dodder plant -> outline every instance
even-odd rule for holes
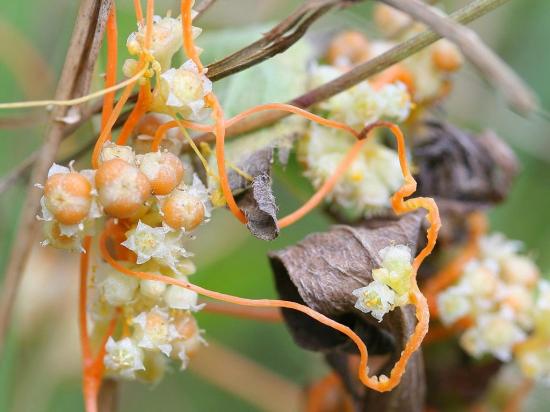
[[[46,245],[81,252],[79,320],[83,361],[83,385],[87,412],[97,410],[97,396],[103,376],[158,382],[171,361],[185,368],[205,342],[193,313],[209,309],[210,301],[200,302],[199,295],[238,306],[283,309],[283,316],[299,345],[321,351],[339,376],[321,391],[310,391],[309,410],[329,410],[327,390],[339,390],[338,410],[374,408],[422,411],[424,403],[424,378],[420,347],[426,336],[433,342],[451,331],[464,330],[460,343],[474,357],[489,352],[504,362],[516,358],[528,378],[549,380],[548,334],[544,322],[548,287],[529,258],[517,255],[517,244],[484,235],[482,208],[504,198],[514,170],[514,160],[493,155],[499,140],[479,139],[432,119],[428,111],[451,92],[451,74],[462,66],[462,54],[454,44],[443,39],[372,77],[327,94],[328,100],[309,93],[310,102],[299,105],[272,103],[256,106],[227,119],[194,41],[202,30],[194,26],[193,0],[182,0],[180,17],[154,15],[154,1],[148,0],[144,17],[139,0],[134,3],[138,30],[130,34],[126,44],[130,55],[121,68],[128,79],[117,84],[117,23],[114,3],[109,6],[106,31],[108,57],[104,90],[75,100],[46,102],[57,105],[75,105],[102,94],[101,129],[91,155],[92,169],[80,171],[53,163],[47,175],[40,204]],[[325,200],[328,212],[342,224],[325,233],[312,234],[298,245],[270,255],[281,300],[244,298],[209,290],[188,281],[196,269],[187,246],[199,224],[216,224],[212,211],[224,206],[256,236],[269,241]],[[390,55],[396,44],[422,38],[424,26],[397,10],[382,4],[375,9],[375,21],[386,38],[368,41],[360,32],[343,32],[332,39],[323,58],[308,69],[309,87],[318,93],[379,56]],[[301,208],[279,219],[269,173],[275,148],[283,164],[293,146],[308,178],[317,191]],[[462,241],[465,216],[470,216],[471,234],[463,252],[439,273],[420,267],[435,248],[441,224],[437,198],[446,227],[445,247]],[[301,119],[282,120],[265,144],[251,143],[260,136],[255,133],[237,140],[225,155],[226,131],[250,121],[247,131],[277,119],[262,112],[287,112]],[[295,24],[312,9],[313,20],[335,2],[311,2],[299,10]],[[136,85],[140,88],[134,105],[115,138],[115,126]],[[382,366],[369,364],[369,346],[377,354],[390,355]],[[182,50],[187,59],[179,68],[172,65],[173,56]],[[428,335],[430,313],[442,322]],[[4,108],[40,105],[40,103],[4,104]],[[422,7],[428,23],[437,13]],[[406,139],[398,122],[416,139]],[[205,143],[214,135],[215,151]],[[419,275],[426,281],[422,289],[417,282]],[[417,177],[410,170],[411,155]],[[115,105],[115,92],[121,88],[121,93]],[[255,312],[241,312],[253,318]]]

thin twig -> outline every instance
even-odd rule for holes
[[[315,21],[334,7],[342,7],[360,0],[308,0],[291,14],[257,41],[232,54],[217,62],[210,64],[207,68],[208,77],[213,81],[218,80],[262,62],[286,50],[300,39],[311,25]]]
[[[431,30],[426,30],[403,42],[384,53],[356,67],[339,77],[308,92],[288,102],[288,103],[302,108],[306,108],[329,98],[356,85],[357,84],[399,62],[441,39],[440,35]],[[228,128],[226,132],[226,137],[232,137],[270,125],[277,121],[290,115],[288,112],[270,111],[251,116]],[[466,24],[484,15],[510,0],[475,0],[449,16],[460,24]],[[212,133],[204,133],[193,140],[197,142],[210,142],[216,139]]]
[[[69,108],[58,106],[53,109],[50,115],[50,121],[45,133],[44,143],[32,170],[31,179],[24,204],[18,233],[14,242],[5,274],[0,301],[0,354],[3,347],[22,271],[30,251],[29,244],[34,237],[36,220],[35,216],[41,193],[34,188],[34,183],[43,183],[61,142],[66,124],[57,120],[65,116]],[[85,93],[89,88],[91,78],[89,73],[93,70],[99,48],[96,44],[101,42],[103,31],[111,0],[83,0],[79,9],[69,47],[61,75],[55,95],[55,99],[68,99]]]
[[[493,85],[497,90],[501,90],[511,107],[519,113],[524,115],[530,113],[537,108],[537,101],[535,94],[515,72],[492,51],[479,37],[474,31],[456,22],[419,0],[379,0],[402,11],[416,20],[425,24],[437,33],[455,43],[465,55]],[[501,0],[502,4],[508,0]]]
[[[196,10],[197,14],[195,18],[196,19],[203,15],[216,1],[217,0],[204,0],[196,7],[195,8],[195,12]]]

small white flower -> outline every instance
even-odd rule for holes
[[[355,307],[365,313],[370,313],[380,322],[385,314],[393,309],[396,301],[396,295],[394,291],[384,284],[376,281],[374,281],[364,287],[356,289],[351,293],[358,298]]]
[[[104,358],[104,363],[108,372],[129,379],[134,379],[136,371],[144,370],[143,359],[143,351],[136,345],[132,339],[126,338],[116,341],[110,336],[105,346],[106,354]]]
[[[112,142],[108,141],[103,147],[100,153],[100,158],[99,156],[100,163],[103,163],[113,159],[119,159],[123,160],[132,165],[136,165],[136,157],[133,149],[129,146],[118,145]]]
[[[158,61],[163,71],[169,68],[172,57],[180,49],[182,44],[181,25],[181,19],[178,18],[154,16],[152,34],[152,41],[149,51],[154,58]],[[138,31],[129,35],[127,42],[127,47],[131,55],[138,55],[144,51],[145,31],[145,26],[140,25]],[[193,38],[196,38],[201,32],[201,28],[192,27]]]
[[[527,336],[525,332],[510,319],[506,313],[500,313],[483,315],[479,317],[477,327],[480,336],[485,346],[487,352],[492,354],[501,361],[510,361],[512,354],[512,349],[516,344],[525,340]]]
[[[136,291],[138,287],[138,280],[132,277],[121,274],[113,270],[110,271],[110,272],[101,283],[101,292],[106,302],[113,306],[121,306],[129,303],[134,299]]]
[[[169,285],[164,295],[164,299],[168,307],[174,309],[197,311],[201,309],[205,304],[198,305],[198,294],[195,292],[186,288],[174,285]]]
[[[463,286],[456,286],[448,288],[437,296],[437,305],[442,323],[446,325],[450,325],[469,314],[472,309],[472,306],[468,296],[468,293]]]
[[[466,266],[460,283],[464,286],[465,289],[470,291],[470,294],[481,298],[486,297],[492,299],[499,286],[500,282],[496,270],[489,265],[487,261],[483,262],[476,261],[469,262]]]
[[[140,280],[140,294],[148,298],[154,299],[158,299],[163,296],[167,286],[164,282],[152,280]]]
[[[148,312],[142,312],[131,321],[135,326],[135,334],[138,346],[147,349],[157,349],[169,356],[172,349],[171,342],[179,336],[170,316],[167,311],[156,306]]]
[[[496,233],[482,237],[479,242],[481,254],[486,258],[498,261],[504,258],[517,254],[522,249],[522,242],[508,239],[501,233]]]
[[[547,341],[538,341],[534,341],[532,345],[529,341],[516,355],[519,366],[522,372],[529,378],[533,379],[546,385],[550,385],[550,346]]]
[[[187,119],[196,120],[201,120],[207,114],[206,107],[205,98],[212,90],[212,82],[203,74],[199,73],[195,64],[189,60],[179,68],[171,68],[162,74],[159,90],[155,94],[154,104],[157,111],[166,112],[174,111],[179,113]]]
[[[412,269],[411,261],[412,263],[412,254],[411,250],[408,246],[404,245],[393,245],[384,248],[378,252],[382,260],[382,266],[389,270],[393,271],[404,272],[410,272]]]
[[[169,253],[169,252],[166,242],[166,235],[170,230],[162,226],[153,228],[139,221],[135,229],[131,230],[127,236],[127,240],[121,243],[122,245],[137,254],[137,264],[142,264],[153,258],[165,258]]]

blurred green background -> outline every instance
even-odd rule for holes
[[[33,254],[26,273],[6,351],[0,362],[0,411],[82,411],[78,357],[76,311],[76,259],[37,250]],[[550,227],[546,220],[550,215],[550,130],[548,116],[534,115],[526,119],[511,112],[472,67],[468,66],[457,77],[454,93],[445,108],[451,121],[474,130],[493,128],[512,146],[521,161],[522,169],[508,201],[491,212],[492,228],[522,241],[545,273],[550,270]],[[0,1],[0,101],[16,101],[51,97],[64,57],[78,3],[73,0],[32,0],[24,2]],[[294,243],[312,231],[324,229],[329,223],[321,213],[314,213],[284,232],[275,242],[267,243],[254,239],[224,211],[218,211],[211,224],[205,226],[190,249],[195,252],[198,271],[192,280],[210,288],[247,297],[275,296],[265,252]],[[471,25],[537,92],[543,108],[550,108],[550,54],[548,50],[550,3],[546,0],[516,0]],[[283,325],[269,325],[208,314],[198,314],[206,339],[236,350],[299,388],[323,374],[325,370],[319,356],[296,348]],[[149,389],[138,383],[122,384],[120,411],[257,411],[257,407],[217,387],[192,371],[180,373],[174,369],[159,386]],[[203,60],[211,61],[252,41],[300,2],[294,1],[270,0],[219,0],[198,24],[205,30],[198,43],[205,48]],[[287,100],[300,92],[300,85],[292,81],[289,69],[302,64],[309,40],[303,40],[285,55],[215,85],[229,113],[262,102]],[[4,175],[39,146],[42,137],[44,111],[0,112],[0,175]],[[0,196],[0,268],[5,266],[26,186],[22,182]],[[313,32],[328,33],[343,28],[353,28],[376,34],[370,18],[371,3],[364,4],[325,16],[315,26]],[[287,171],[277,170],[275,187],[282,214],[296,208],[311,191],[292,164]],[[132,1],[117,1],[119,24],[120,48],[123,60],[125,37],[135,28]],[[66,153],[93,134],[93,127],[89,125],[62,146]],[[158,0],[157,13],[179,8],[175,0]],[[281,411],[288,410],[289,403],[275,392],[271,401]],[[449,11],[459,8],[465,1],[452,0],[445,3]],[[24,124],[17,127],[5,120],[14,116]],[[95,77],[95,87],[100,88],[100,68]],[[222,362],[219,373],[232,374]],[[534,398],[527,406],[529,410],[537,410]]]

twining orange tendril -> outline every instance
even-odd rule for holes
[[[146,27],[144,45],[145,49],[147,50],[150,48],[152,40],[153,25],[154,9],[154,0],[147,0],[146,19]]]
[[[92,164],[93,168],[97,169],[99,165],[99,156],[104,145],[110,137],[110,133],[114,124],[118,118],[123,108],[131,93],[135,83],[131,83],[124,88],[122,93],[119,99],[107,121],[105,126],[102,130],[98,139],[96,142],[92,155]]]
[[[231,187],[229,182],[225,165],[225,152],[224,148],[225,130],[223,115],[223,110],[218,100],[214,94],[207,95],[207,100],[212,107],[212,114],[215,120],[215,126],[214,131],[216,138],[216,151],[215,149],[219,177],[220,185],[228,207],[235,217],[242,223],[246,223],[247,220],[244,214],[238,206],[233,196]]]
[[[117,59],[118,49],[117,44],[118,34],[116,16],[116,9],[115,2],[113,2],[110,9],[106,27],[107,60],[106,65],[105,84],[104,82],[105,88],[113,87],[116,83]],[[115,95],[115,91],[108,93],[104,96],[102,109],[101,128],[103,130],[113,109]]]
[[[109,140],[111,131],[123,108],[128,99],[137,80],[127,85],[124,89],[118,101],[105,124],[95,145],[92,155],[92,164],[93,168],[97,169],[99,165],[99,156],[106,141]],[[150,45],[152,34],[153,14],[154,0],[148,0],[147,5],[147,22],[146,31],[145,48],[148,48]],[[145,59],[142,55],[139,66],[142,68],[146,63]],[[142,16],[140,10],[136,9],[136,13],[138,17],[138,21]]]
[[[94,357],[92,353],[90,339],[87,329],[87,290],[89,258],[90,253],[91,237],[88,236],[83,239],[83,247],[84,251],[81,253],[80,264],[79,308],[79,331],[82,354],[83,382],[83,390],[87,412],[97,412],[97,397],[104,371],[104,366],[103,359],[105,355],[105,345],[109,336],[111,336],[114,332],[120,310],[117,308],[115,315],[111,320],[108,326],[105,334],[101,342],[98,354]]]
[[[134,0],[133,2],[136,15],[136,19],[138,23],[139,24],[143,24],[144,20],[144,18],[140,0]]]
[[[205,99],[206,103],[212,108],[212,116],[214,120],[214,131],[216,138],[216,156],[221,189],[227,204],[230,210],[239,221],[246,224],[246,218],[238,206],[232,194],[225,167],[225,159],[224,144],[225,134],[224,115],[223,110],[218,100],[214,94],[210,93]],[[204,67],[201,62],[196,48],[193,41],[192,30],[192,0],[182,0],[181,5],[182,27],[183,42],[185,53],[196,65],[199,73],[204,73]]]
[[[468,216],[467,222],[468,230],[468,237],[467,242],[462,251],[443,268],[426,282],[422,290],[428,301],[430,312],[433,316],[437,316],[437,309],[436,298],[438,293],[452,284],[459,278],[464,269],[465,265],[479,253],[479,241],[482,236],[486,234],[488,225],[486,215],[480,212],[474,212]]]
[[[203,311],[208,313],[219,314],[236,317],[244,319],[256,320],[264,322],[269,322],[278,323],[283,321],[282,316],[279,310],[275,308],[265,308],[243,307],[233,305],[222,302],[209,301],[203,310]]]
[[[153,139],[151,143],[151,151],[158,151],[161,143],[168,130],[174,128],[179,127],[178,121],[173,120],[168,122],[164,123],[158,127],[156,131]],[[208,125],[204,125],[184,120],[179,120],[179,122],[183,127],[204,132],[208,132],[212,131],[212,127]]]
[[[293,113],[322,125],[346,131],[358,138],[358,133],[352,128],[346,124],[318,116],[298,107],[292,105],[281,103],[270,103],[268,104],[259,105],[244,111],[229,119],[224,122],[224,127],[227,128],[249,116],[255,113],[270,110],[279,110]],[[152,145],[152,151],[158,150],[162,140],[169,129],[178,127],[177,121],[171,121],[165,123],[157,129]],[[212,132],[214,128],[212,126],[199,124],[187,121],[180,121],[185,127],[203,132]]]
[[[130,136],[136,125],[147,110],[150,102],[149,96],[150,92],[149,85],[147,81],[147,84],[142,85],[139,92],[137,101],[122,129],[117,139],[117,145],[125,145],[127,141]]]
[[[87,286],[87,278],[89,259],[91,240],[91,236],[86,236],[83,241],[83,245],[82,246],[84,250],[80,255],[80,275],[79,298],[79,310],[80,340],[84,364],[91,362],[92,358],[89,338],[87,331],[87,323],[86,319],[87,313],[87,300],[86,296]]]
[[[183,44],[186,55],[194,62],[197,67],[199,73],[204,73],[204,67],[199,57],[197,49],[194,44],[192,30],[192,7],[194,0],[182,0],[181,3],[182,32],[183,40]]]
[[[141,85],[139,91],[137,101],[122,129],[117,140],[117,144],[124,145],[138,122],[148,109],[151,101],[150,90],[150,82],[146,80],[145,84]],[[149,50],[152,41],[154,6],[154,0],[147,0],[147,20],[144,44],[144,49]]]

